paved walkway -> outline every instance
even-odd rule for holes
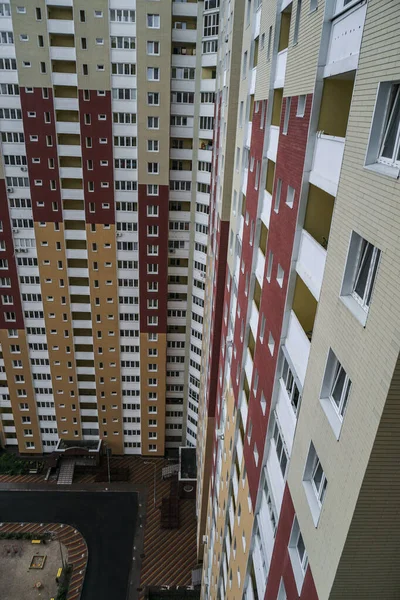
[[[168,585],[175,586],[191,585],[191,571],[196,565],[196,521],[194,500],[180,500],[180,528],[176,530],[165,530],[160,528],[160,506],[162,497],[169,495],[170,480],[161,481],[161,469],[171,463],[163,459],[153,459],[145,460],[140,457],[124,456],[126,457],[112,457],[110,463],[111,468],[127,467],[129,471],[129,483],[94,484],[95,475],[89,474],[85,475],[75,474],[73,486],[62,486],[72,490],[93,491],[97,489],[122,490],[136,490],[139,494],[138,525],[133,558],[137,567],[140,571],[140,585],[137,577],[130,577],[130,599],[143,598],[145,585]],[[15,484],[26,489],[42,489],[53,490],[58,489],[54,482],[44,482],[44,475],[0,476],[0,489],[12,489]],[[154,464],[156,464],[156,504],[154,507]]]
[[[51,524],[26,523],[21,526],[21,523],[5,523],[0,526],[0,533],[23,533],[27,532],[39,535],[50,532],[67,548],[68,554],[65,558],[72,567],[72,575],[71,575],[67,600],[78,600],[80,597],[85,576],[88,556],[88,552],[86,543],[83,537],[79,532],[69,525]]]

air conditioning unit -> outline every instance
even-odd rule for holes
[[[207,544],[208,542],[208,537],[207,535],[203,535],[202,539],[203,543],[203,544]]]
[[[225,37],[225,41],[227,44],[229,40],[229,36],[227,34]]]
[[[7,187],[7,192],[9,193],[13,193],[14,191],[15,190],[11,187]]]
[[[28,251],[28,249],[26,248],[21,248],[20,251],[24,253],[27,253]]]
[[[169,253],[175,253],[176,251],[176,249],[172,248],[170,248],[169,251]]]
[[[19,233],[19,229],[13,229],[12,232],[15,233]]]
[[[122,235],[122,233],[121,232],[117,232],[116,235],[117,237],[121,237]]]
[[[22,166],[21,169],[22,172],[26,172],[28,171],[28,167],[26,166]]]
[[[217,439],[220,440],[224,440],[224,430],[220,429],[216,431]]]

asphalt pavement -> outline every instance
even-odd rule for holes
[[[61,523],[68,524],[79,530],[85,539],[88,547],[88,563],[81,600],[126,600],[131,567],[136,564],[132,559],[134,536],[137,525],[138,496],[135,492],[79,491],[58,491],[0,491],[0,522],[18,522]]]

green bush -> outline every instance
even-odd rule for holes
[[[27,473],[29,469],[39,467],[39,471],[43,467],[43,463],[39,463],[36,461],[30,461],[21,459],[14,455],[3,451],[0,454],[0,474],[11,475],[21,475]]]

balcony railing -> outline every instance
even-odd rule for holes
[[[344,150],[345,138],[341,137],[324,135],[323,132],[317,135],[314,153],[312,168],[310,175],[310,182],[333,196],[336,196],[343,157]]]
[[[287,55],[288,51],[287,48],[278,53],[277,58],[275,75],[274,84],[274,88],[284,88],[287,59]]]
[[[303,229],[301,236],[298,258],[296,265],[296,270],[315,298],[319,300],[326,259],[326,251],[308,232]]]
[[[368,4],[364,3],[357,6],[333,20],[332,24],[330,40],[326,65],[324,73],[324,78],[341,73],[352,71],[357,69],[367,5]]]

